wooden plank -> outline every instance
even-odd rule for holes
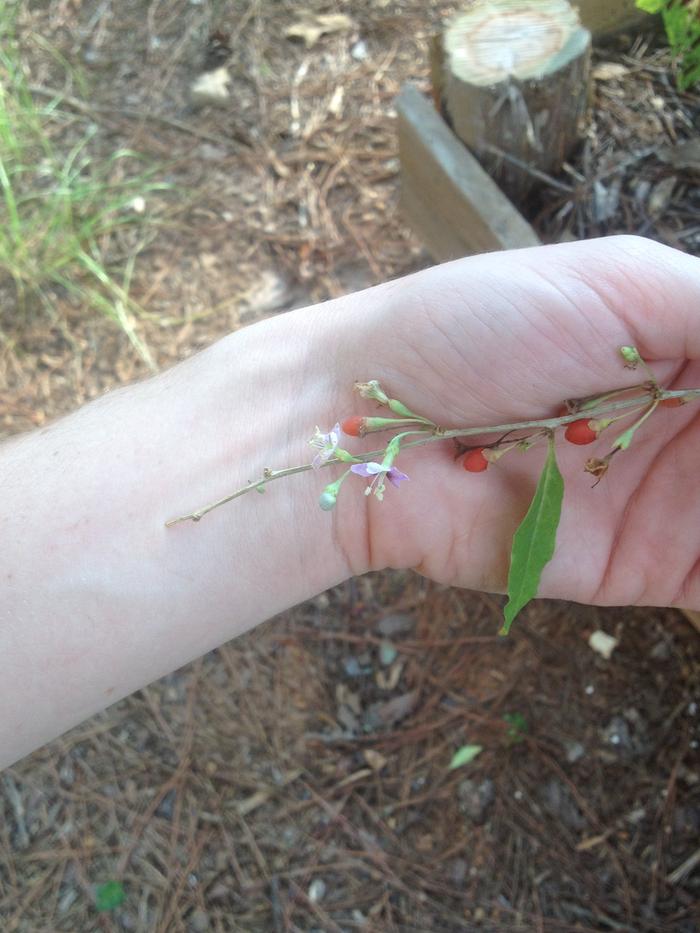
[[[436,260],[443,261],[482,252],[539,245],[540,241],[534,231],[462,143],[452,132],[432,104],[413,85],[405,85],[397,101],[399,120],[399,145],[402,181],[401,206],[411,225]]]
[[[625,29],[645,25],[650,29],[655,21],[647,14],[635,7],[635,0],[574,0],[573,5],[578,7],[582,24],[592,32],[595,37],[621,31]]]
[[[696,630],[700,635],[700,612],[694,610],[682,609],[680,610]]]

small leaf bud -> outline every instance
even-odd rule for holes
[[[599,434],[605,429],[613,422],[613,418],[601,418],[599,419],[590,419],[588,423],[591,429],[597,434]]]
[[[625,363],[626,368],[635,369],[642,359],[636,347],[630,346],[621,346],[619,351]]]
[[[319,501],[320,508],[325,511],[330,511],[334,509],[337,501],[337,492],[329,487],[327,487],[321,494]]]

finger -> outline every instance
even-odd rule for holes
[[[640,382],[638,375],[622,368],[619,346],[634,343],[649,360],[658,361],[656,372],[662,382],[673,377],[687,356],[700,356],[700,332],[695,333],[695,324],[700,322],[700,260],[639,237],[610,238],[475,256],[419,273],[408,287],[421,311],[410,316],[411,329],[405,327],[405,302],[398,307],[403,327],[396,327],[397,334],[406,334],[402,344],[418,351],[413,368],[425,367],[426,361],[439,361],[441,400],[448,415],[458,417],[462,408],[457,389],[445,399],[444,386],[466,387],[471,415],[490,417],[504,410],[514,414],[543,409],[566,396],[584,395],[601,388]],[[410,356],[406,370],[412,371]]]
[[[541,276],[551,279],[557,274],[561,275],[561,289],[586,312],[587,306],[593,315],[602,314],[598,302],[611,311],[629,332],[632,342],[648,360],[700,359],[700,259],[645,238],[633,236],[616,236],[594,240],[521,251],[522,260]]]

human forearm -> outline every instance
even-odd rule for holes
[[[336,518],[318,510],[319,478],[308,474],[269,487],[264,496],[251,494],[195,523],[165,528],[165,520],[218,497],[260,475],[265,466],[279,467],[310,460],[312,452],[305,443],[317,422],[325,426],[345,402],[336,386],[349,387],[355,374],[341,372],[340,358],[352,360],[347,341],[348,302],[286,315],[230,336],[182,365],[150,381],[112,393],[42,431],[9,442],[0,449],[0,591],[0,765],[8,763],[101,708],[285,608],[341,580],[350,573],[343,543],[361,535],[362,509],[344,508],[344,542],[335,538]]]
[[[339,469],[291,477],[210,513],[199,523],[163,524],[260,477],[264,469],[309,463],[308,439],[317,423],[325,432],[343,415],[374,410],[351,395],[353,381],[378,378],[394,396],[441,425],[489,426],[547,416],[567,397],[581,397],[639,381],[639,376],[622,368],[618,347],[638,345],[661,384],[680,389],[700,385],[697,308],[700,304],[698,260],[640,239],[614,238],[467,259],[241,331],[158,378],[111,395],[52,427],[0,447],[0,761],[8,762],[117,698],[281,610],[354,573],[386,567],[414,567],[442,582],[498,591],[504,589],[513,534],[527,509],[541,466],[537,451],[516,451],[476,477],[466,476],[449,443],[403,450],[398,468],[414,480],[389,491],[384,502],[363,495],[360,477],[349,479],[333,513],[318,509],[318,493]],[[693,405],[644,422],[632,449],[616,458],[612,472],[593,494],[581,449],[562,442],[558,454],[567,495],[554,557],[545,570],[539,593],[607,604],[700,604],[697,546],[698,513],[687,493],[697,474],[700,427]],[[646,546],[652,528],[656,547]]]

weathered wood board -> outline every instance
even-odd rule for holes
[[[538,245],[540,241],[534,231],[464,145],[452,132],[430,101],[421,94],[415,86],[405,85],[397,101],[399,120],[399,145],[402,181],[401,206],[410,224],[436,260],[443,261],[481,252]]]
[[[573,5],[578,7],[582,24],[591,31],[594,37],[598,37],[627,29],[645,25],[648,27],[652,21],[651,17],[636,8],[634,0],[574,0]]]
[[[694,610],[684,609],[679,610],[682,612],[698,633],[700,636],[700,612]]]

